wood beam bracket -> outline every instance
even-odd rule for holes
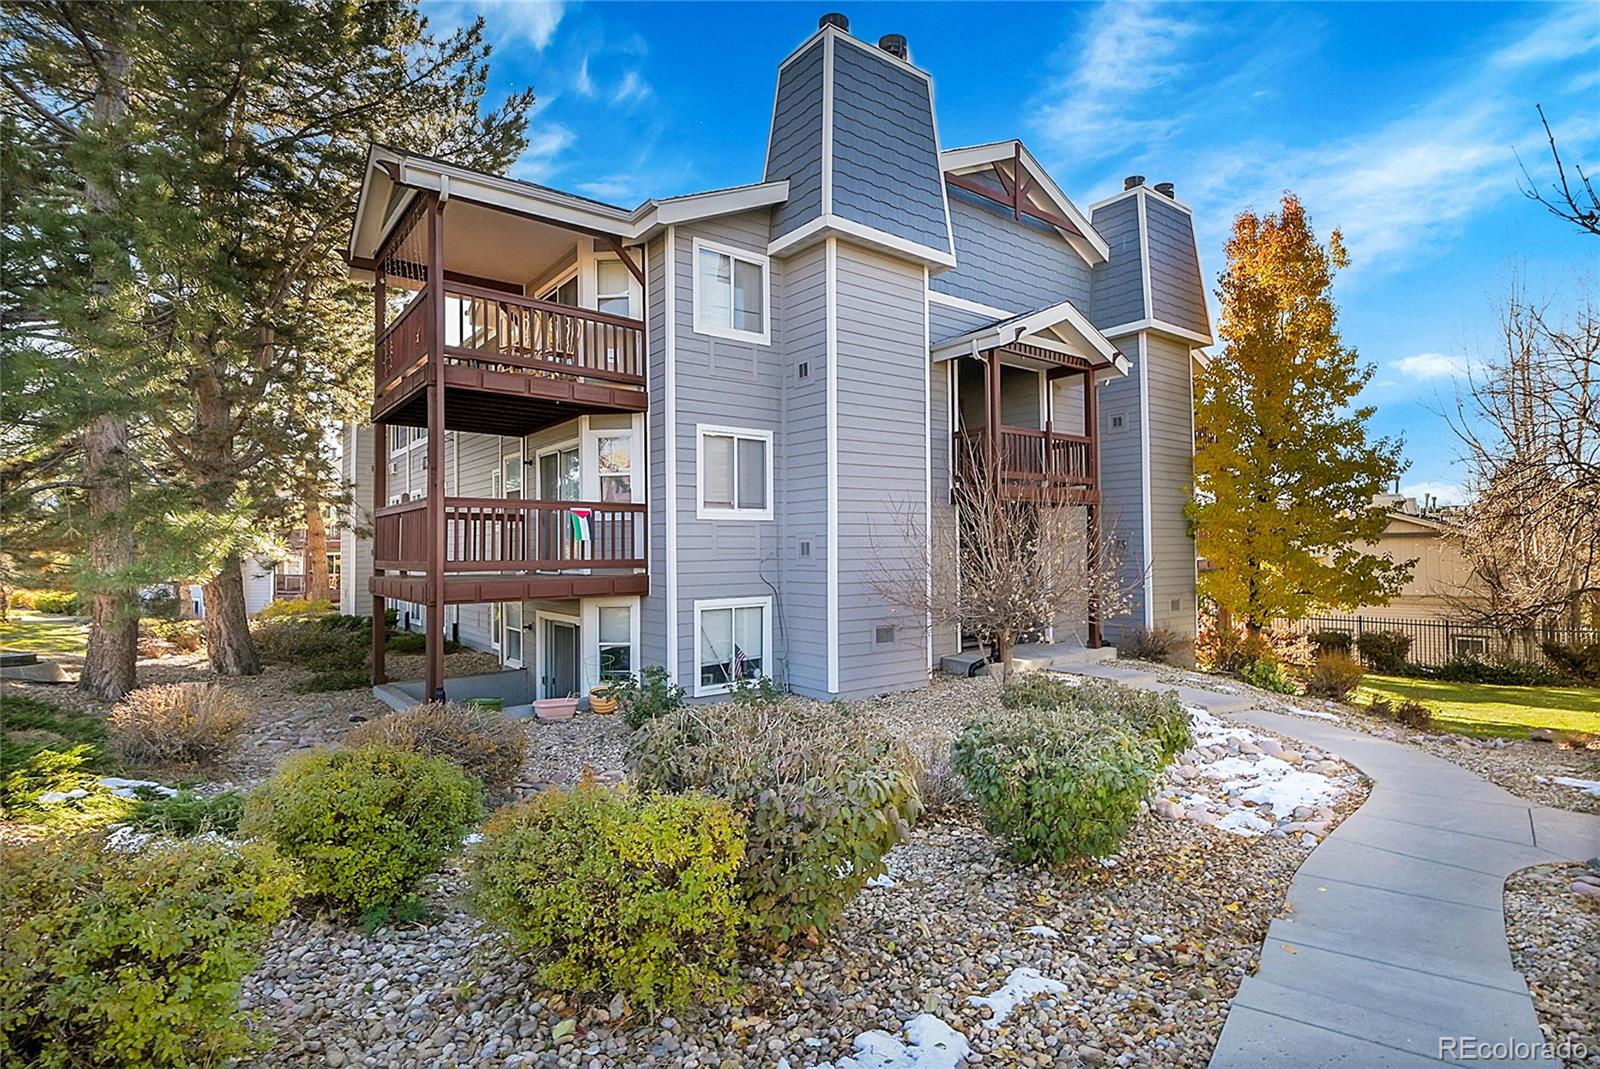
[[[605,239],[610,248],[616,253],[641,287],[645,287],[645,277],[642,267],[636,263],[618,238],[613,235],[606,235]]]

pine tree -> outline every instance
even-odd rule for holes
[[[1367,424],[1375,410],[1356,401],[1373,372],[1340,337],[1330,285],[1348,260],[1337,229],[1320,245],[1300,200],[1286,192],[1278,212],[1262,216],[1246,211],[1236,218],[1219,287],[1221,351],[1196,379],[1196,495],[1187,511],[1196,531],[1197,550],[1213,567],[1201,573],[1200,591],[1242,620],[1253,634],[1275,619],[1302,619],[1318,608],[1348,608],[1387,601],[1405,585],[1412,564],[1362,552],[1361,545],[1375,542],[1387,525],[1387,511],[1372,502],[1405,469],[1396,439],[1368,439]]]

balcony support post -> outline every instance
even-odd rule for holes
[[[1087,560],[1093,577],[1098,571],[1100,554],[1099,493],[1099,457],[1098,453],[1099,423],[1097,391],[1093,369],[1083,371],[1085,434],[1088,438],[1086,477],[1090,487],[1089,503],[1086,509]],[[1099,648],[1103,643],[1099,601],[1092,582],[1087,610],[1088,647]]]
[[[1003,475],[1002,471],[1003,457],[1001,423],[1001,383],[1002,379],[999,349],[990,349],[986,364],[987,438],[988,458],[990,466],[989,477],[995,481],[995,501],[1001,500],[1000,490],[1003,484]]]
[[[386,636],[386,599],[373,592],[372,599],[371,651],[371,680],[374,687],[387,683],[385,658]],[[373,425],[373,491],[372,510],[375,518],[378,509],[387,504],[387,475],[388,447],[387,424],[378,420]],[[386,278],[381,260],[375,268],[374,307],[374,345],[386,327]],[[384,572],[374,564],[373,577],[381,576]],[[358,443],[358,438],[352,437],[352,446]],[[355,464],[361,463],[358,450]]]
[[[427,514],[429,537],[426,580],[426,663],[424,692],[429,701],[445,700],[443,646],[446,528],[444,472],[445,398],[445,362],[442,357],[445,334],[445,284],[443,264],[443,223],[444,203],[435,195],[428,209],[429,231],[428,298],[431,303],[432,336],[427,393],[428,442],[427,447]]]

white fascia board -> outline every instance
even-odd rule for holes
[[[1021,314],[1014,310],[1004,309],[933,290],[930,288],[927,293],[928,300],[932,303],[976,314],[988,315],[997,319],[1010,318]]]
[[[1011,161],[1020,150],[1021,161],[1052,208],[1072,221],[1083,232],[1082,240],[1075,240],[1073,235],[1062,234],[1092,266],[1109,261],[1109,245],[1094,227],[1088,215],[1076,206],[1020,140],[1009,140],[941,152],[941,170],[947,172],[962,173],[985,169],[996,163]]]
[[[1145,194],[1162,198],[1164,202],[1193,217],[1193,210],[1189,205],[1176,199],[1157,192],[1150,185],[1141,185],[1130,189],[1121,191],[1111,196],[1095,202],[1090,205],[1088,210],[1092,213],[1103,207],[1140,194]]]
[[[1215,339],[1210,335],[1197,332],[1157,319],[1145,318],[1106,328],[1101,332],[1109,339],[1128,335],[1143,331],[1149,331],[1167,336],[1199,346],[1207,346],[1215,344]]]
[[[830,214],[817,217],[769,244],[766,251],[769,256],[786,256],[831,237],[841,237],[929,267],[952,268],[956,266],[955,257],[944,251],[899,237],[854,221]]]

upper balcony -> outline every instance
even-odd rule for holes
[[[579,286],[546,281],[571,276],[586,255],[592,280],[596,256],[591,239],[566,229],[461,200],[442,207],[432,195],[416,195],[393,222],[371,265],[376,287],[373,421],[427,427],[427,388],[441,378],[445,392],[444,429],[517,436],[588,413],[642,411],[646,407],[644,322],[625,314],[642,304],[642,294],[621,268],[637,251],[610,254],[612,273],[625,279],[621,296],[580,302]]]

